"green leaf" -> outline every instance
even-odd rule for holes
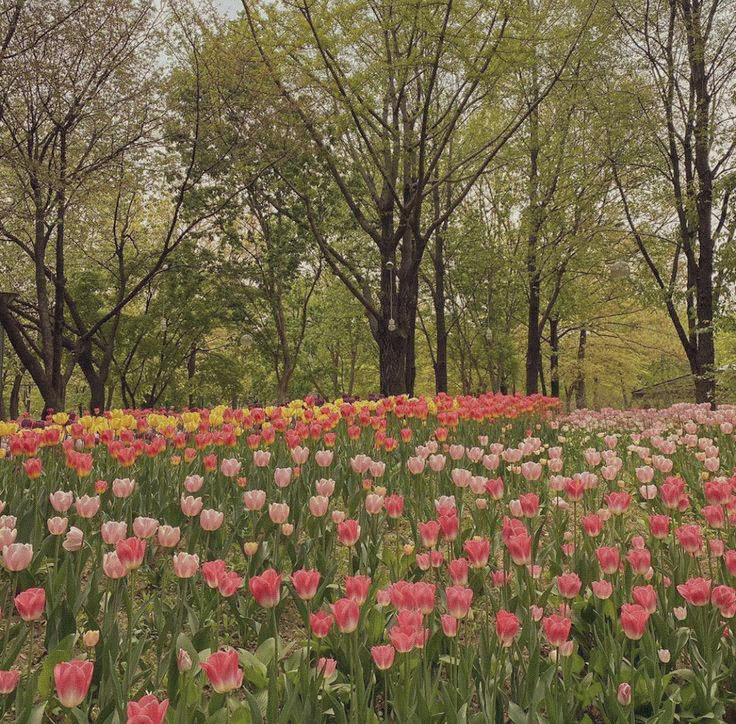
[[[511,721],[515,724],[528,724],[528,717],[524,710],[515,703],[513,702],[509,702],[509,716]]]
[[[42,699],[49,699],[53,691],[53,669],[56,664],[72,659],[72,649],[75,636],[69,635],[59,643],[57,647],[45,657],[39,674],[38,683],[38,693]]]

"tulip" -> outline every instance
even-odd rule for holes
[[[300,569],[292,572],[290,579],[295,592],[298,597],[303,600],[310,600],[314,598],[319,586],[321,575],[319,571],[313,570]]]
[[[162,525],[158,528],[157,535],[158,544],[162,547],[173,548],[179,543],[181,536],[181,532],[179,527],[174,527],[167,525]]]
[[[634,586],[632,590],[632,597],[635,603],[643,607],[649,615],[650,614],[655,612],[657,605],[657,595],[656,591],[652,585],[650,584],[643,586]]]
[[[94,648],[98,644],[100,637],[100,630],[88,630],[83,633],[82,638],[83,645],[87,648]]]
[[[46,591],[42,588],[30,588],[16,595],[14,600],[16,609],[22,620],[29,622],[39,620],[43,614],[46,602]]]
[[[112,492],[115,497],[122,498],[127,498],[133,493],[135,486],[135,480],[125,478],[112,480]]]
[[[205,660],[200,662],[200,666],[204,670],[210,684],[217,693],[223,694],[242,687],[244,672],[239,666],[238,653],[231,648],[223,651],[219,651],[212,654]]]
[[[440,618],[444,635],[450,638],[457,636],[459,621],[460,620],[448,614],[442,614]]]
[[[121,564],[129,571],[138,568],[142,563],[146,548],[146,541],[136,537],[131,537],[123,540],[118,540],[115,544],[117,556]]]
[[[338,539],[341,544],[349,547],[355,545],[360,537],[361,529],[357,520],[353,519],[345,519],[338,523],[337,529]]]
[[[693,606],[704,606],[710,601],[711,581],[700,577],[689,578],[684,584],[677,585],[677,590],[686,602]]]
[[[234,595],[243,585],[245,579],[237,574],[237,572],[225,570],[221,574],[218,579],[217,584],[218,591],[223,597],[228,598]]]
[[[358,603],[353,599],[345,597],[337,600],[331,607],[338,630],[342,633],[351,633],[356,630],[359,622],[360,611]]]
[[[288,504],[282,503],[270,503],[268,509],[269,517],[274,524],[279,525],[283,524],[288,518],[290,510]]]
[[[132,527],[134,536],[141,539],[145,539],[153,537],[158,529],[160,523],[156,519],[148,517],[141,517],[143,516],[134,518]]]
[[[226,569],[225,561],[220,559],[206,562],[201,565],[201,571],[206,584],[209,588],[218,588],[220,579]]]
[[[94,671],[94,666],[92,662],[79,660],[73,660],[59,663],[54,666],[53,673],[57,697],[62,706],[69,708],[77,707],[86,697],[90,687]]]
[[[468,582],[469,561],[464,558],[458,558],[451,561],[448,565],[448,572],[454,585],[466,586]]]
[[[482,568],[487,565],[489,558],[491,545],[488,539],[481,538],[467,539],[463,545],[463,549],[467,556],[469,564],[472,568]]]
[[[33,555],[33,548],[31,544],[16,543],[12,543],[3,547],[2,552],[3,564],[8,571],[15,572],[22,571],[30,565]]]
[[[102,564],[103,572],[107,577],[114,580],[122,578],[127,574],[128,570],[121,562],[116,552],[111,552],[103,555],[103,560]]]
[[[459,586],[452,586],[445,589],[448,613],[456,618],[461,619],[466,617],[469,611],[473,598],[473,589]]]
[[[137,701],[129,701],[127,705],[127,710],[128,724],[161,724],[163,723],[166,712],[169,706],[169,700],[167,698],[160,702],[153,694],[146,694]]]
[[[273,569],[269,568],[264,571],[261,575],[251,577],[248,582],[249,590],[258,604],[264,608],[273,608],[277,606],[280,601],[281,575]]]
[[[582,581],[576,573],[567,572],[557,576],[557,586],[559,594],[564,598],[571,599],[576,597],[580,591],[582,586]]]
[[[68,511],[73,502],[73,493],[70,491],[65,491],[59,490],[49,495],[50,502],[55,511],[61,513]]]
[[[204,478],[200,475],[193,474],[186,476],[183,482],[183,485],[186,491],[190,493],[195,493],[199,491],[202,487],[204,482]]]
[[[256,489],[245,491],[242,496],[243,502],[247,511],[258,511],[262,509],[266,501],[266,492],[263,490]]]
[[[63,535],[66,533],[68,526],[68,519],[63,517],[54,516],[47,520],[47,526],[50,534],[57,536]]]
[[[382,670],[387,670],[392,666],[395,659],[396,650],[389,644],[385,645],[375,645],[371,647],[370,652],[374,663],[377,669]]]
[[[198,516],[203,506],[203,502],[201,498],[196,498],[192,496],[181,496],[180,506],[183,514],[188,517],[193,517]]]
[[[322,517],[326,514],[329,504],[329,498],[321,495],[317,495],[309,497],[308,506],[311,514],[316,517]]]
[[[74,526],[72,526],[67,533],[64,541],[62,545],[64,549],[70,552],[75,552],[81,550],[83,543],[84,535],[82,530]]]
[[[551,646],[558,647],[565,643],[568,640],[572,623],[571,618],[561,616],[556,613],[544,618],[544,632],[547,639]]]
[[[335,674],[337,663],[334,658],[324,657],[320,657],[317,664],[317,672],[325,678],[328,678]]]
[[[371,580],[369,577],[360,575],[346,577],[345,582],[346,597],[355,600],[360,607],[367,599],[371,584]]]
[[[199,556],[195,554],[193,555],[185,552],[181,552],[174,555],[172,559],[173,569],[176,576],[180,578],[192,578],[199,568]]]
[[[641,605],[624,603],[621,607],[620,619],[621,625],[625,635],[632,640],[638,640],[642,638],[649,618],[649,614]]]
[[[324,611],[318,611],[309,614],[309,622],[312,633],[318,638],[323,638],[327,636],[334,621],[332,614]]]
[[[632,688],[630,684],[623,681],[618,687],[617,692],[617,700],[622,706],[626,706],[630,705],[632,698]]]
[[[315,490],[317,495],[324,496],[329,498],[334,492],[335,488],[335,481],[332,479],[325,479],[323,478],[315,482]]]
[[[100,499],[99,495],[93,496],[84,495],[77,498],[75,505],[75,508],[80,517],[85,518],[91,518],[95,516],[99,510],[100,506]]]
[[[224,520],[224,514],[223,512],[211,509],[203,509],[200,514],[200,525],[202,529],[208,532],[212,532],[218,530],[221,526]]]
[[[16,688],[20,678],[20,672],[16,670],[0,670],[0,695],[4,695],[12,693]]]
[[[520,630],[520,622],[517,616],[513,613],[500,609],[496,615],[496,632],[503,647],[510,647]]]

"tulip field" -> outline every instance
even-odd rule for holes
[[[477,397],[389,398],[373,401],[295,401],[283,407],[186,411],[112,411],[100,417],[56,414],[44,420],[0,423],[0,720],[22,722],[377,722],[655,722],[736,721],[736,408],[678,405],[664,410],[580,411],[564,416],[551,398],[489,395]]]

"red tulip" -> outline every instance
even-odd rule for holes
[[[209,588],[218,588],[220,579],[226,569],[225,561],[220,559],[206,562],[201,565],[201,571],[206,584]]]
[[[440,618],[443,631],[446,637],[454,637],[457,635],[459,620],[456,618],[448,614],[442,614]]]
[[[669,534],[670,518],[665,515],[649,515],[649,526],[652,537],[659,540],[663,540],[667,538]]]
[[[332,614],[324,611],[318,611],[309,614],[310,627],[314,635],[318,638],[323,638],[327,636],[334,621]]]
[[[463,545],[463,549],[467,556],[470,566],[474,568],[482,568],[486,566],[488,562],[490,554],[490,540],[482,538],[473,538],[465,541]]]
[[[570,618],[561,616],[557,614],[553,614],[545,618],[543,623],[545,635],[549,643],[554,647],[558,647],[565,643],[569,638],[572,622]]]
[[[437,545],[440,529],[440,525],[438,521],[430,521],[426,522],[418,522],[418,530],[421,541],[423,547],[427,548],[431,548]]]
[[[445,588],[448,612],[452,616],[459,619],[465,618],[469,611],[473,598],[473,589],[457,586]]]
[[[557,586],[559,594],[564,598],[572,599],[578,595],[582,586],[582,581],[576,573],[567,572],[557,576]]]
[[[352,633],[357,629],[360,613],[359,605],[354,599],[348,598],[343,598],[336,601],[331,607],[338,630],[342,633]]]
[[[359,540],[361,531],[358,521],[354,519],[345,519],[338,523],[337,530],[339,542],[343,545],[348,546],[353,546]]]
[[[718,607],[723,618],[732,618],[736,613],[736,590],[730,586],[724,585],[719,585],[714,587],[711,596],[711,600],[714,606]]]
[[[632,590],[632,597],[635,603],[643,607],[649,615],[656,610],[657,604],[657,594],[652,584],[641,586],[634,586]]]
[[[10,694],[14,691],[20,678],[20,672],[16,670],[0,670],[0,695]]]
[[[513,613],[500,609],[496,615],[496,632],[501,642],[504,647],[510,647],[514,639],[518,635],[520,628],[520,622],[517,616]]]
[[[372,658],[377,669],[382,670],[386,670],[390,668],[394,662],[396,651],[392,645],[389,644],[383,645],[372,646],[370,650]]]
[[[677,590],[687,603],[694,606],[704,606],[710,601],[711,581],[700,577],[693,577],[684,583],[677,586]]]
[[[310,570],[302,569],[291,572],[290,578],[294,591],[299,598],[303,600],[311,600],[316,594],[320,580],[320,573],[315,570]]]
[[[15,596],[15,606],[21,618],[27,622],[39,620],[43,614],[46,602],[46,591],[42,588],[30,588]]]
[[[218,579],[218,592],[224,597],[228,598],[232,596],[243,586],[244,578],[240,576],[234,571],[226,571],[228,570],[222,572]]]
[[[639,604],[622,604],[620,618],[622,628],[626,636],[632,640],[638,640],[642,638],[649,618],[649,613]]]
[[[146,694],[137,701],[129,701],[127,705],[127,724],[162,724],[169,705],[168,697],[161,702],[152,694]]]
[[[146,548],[146,540],[135,537],[119,540],[115,544],[115,551],[120,562],[128,571],[138,568],[142,563]]]
[[[218,693],[226,693],[242,686],[244,672],[239,666],[238,654],[234,649],[230,648],[212,654],[204,661],[200,661],[200,666],[205,672],[212,688]]]
[[[248,583],[250,591],[257,603],[264,608],[274,608],[280,603],[281,575],[273,569],[269,568],[264,571],[261,575],[251,577]]]
[[[454,585],[466,586],[468,582],[469,561],[464,558],[457,558],[449,562],[448,567],[448,572]]]
[[[360,607],[367,599],[372,581],[370,577],[360,575],[354,576],[347,576],[345,580],[345,587],[346,597],[355,600]]]
[[[90,687],[94,671],[94,666],[92,662],[79,660],[73,660],[55,664],[53,671],[57,697],[62,706],[69,708],[77,707],[86,697]]]
[[[589,514],[581,517],[581,523],[585,534],[592,537],[598,536],[602,531],[602,527],[603,521],[600,515],[596,514]]]
[[[506,545],[513,562],[517,565],[529,565],[531,562],[531,556],[532,538],[527,532],[521,534],[510,536],[506,541]]]

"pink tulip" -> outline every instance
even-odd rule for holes
[[[134,519],[132,528],[135,537],[145,539],[153,537],[158,529],[160,523],[156,519],[148,517],[139,516]]]
[[[208,532],[212,532],[217,530],[222,526],[224,519],[224,513],[213,509],[203,509],[200,514],[200,525],[202,529]]]
[[[15,543],[4,546],[2,550],[3,564],[8,571],[17,572],[25,569],[30,565],[33,555],[33,548],[31,544]]]

